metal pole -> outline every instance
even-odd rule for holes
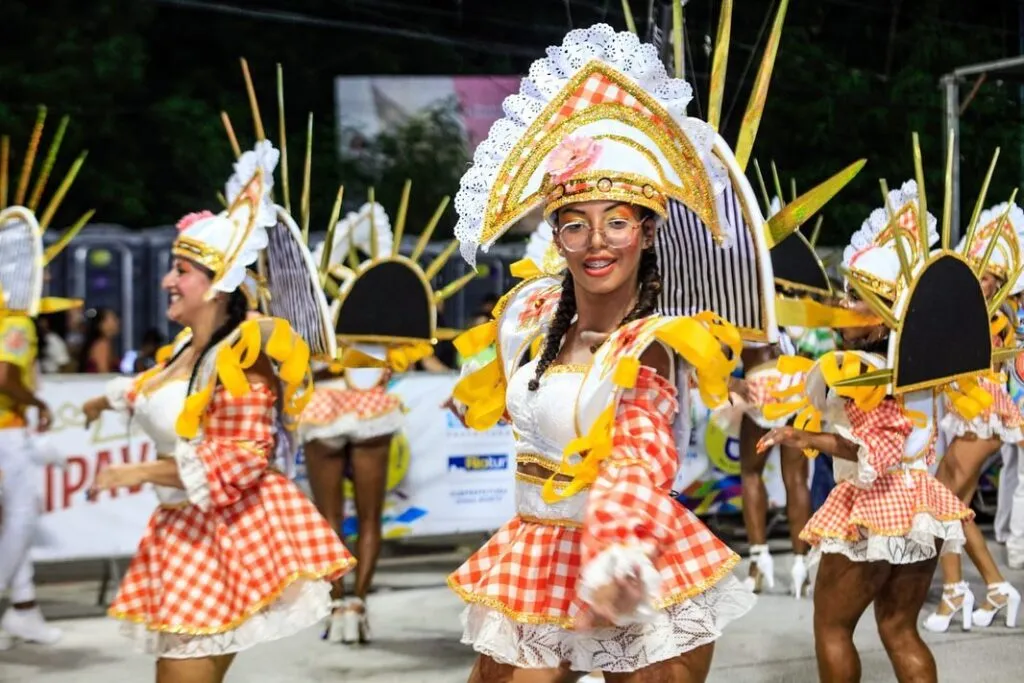
[[[953,245],[957,244],[963,231],[960,219],[960,157],[959,153],[960,141],[959,118],[959,79],[953,74],[948,74],[942,77],[941,82],[944,92],[944,129],[943,134],[944,150],[948,155],[948,135],[951,130],[953,134],[952,182],[951,223],[951,241]]]

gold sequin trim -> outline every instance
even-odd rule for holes
[[[225,264],[224,255],[219,251],[200,241],[180,234],[175,241],[171,251],[173,255],[196,263],[210,270],[216,276],[222,274]]]
[[[563,364],[553,364],[548,366],[544,373],[545,376],[549,374],[585,374],[591,366],[590,364],[574,363],[567,363]]]
[[[523,522],[541,525],[574,529],[578,529],[582,528],[582,523],[574,520],[551,518],[546,518],[529,515],[518,514],[518,518]]]
[[[112,618],[137,624],[144,624],[149,631],[189,635],[215,635],[233,630],[280,598],[291,585],[300,580],[319,581],[340,571],[348,570],[357,564],[356,558],[349,558],[335,563],[324,569],[315,571],[303,570],[292,573],[273,591],[265,598],[246,609],[244,613],[224,625],[215,627],[201,627],[149,622],[145,616],[111,609],[107,614]]]

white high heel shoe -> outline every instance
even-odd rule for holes
[[[364,644],[370,642],[371,637],[365,602],[359,598],[350,598],[342,614],[343,626],[343,633],[342,642],[348,644]]]
[[[808,572],[805,555],[795,555],[791,571],[792,590],[795,597],[798,600],[808,595],[809,589]]]
[[[328,618],[327,628],[324,635],[324,640],[330,643],[335,644],[343,642],[344,632],[344,619],[346,612],[347,600],[343,599],[336,599],[331,602],[332,611]]]
[[[774,562],[767,545],[751,545],[749,551],[751,566],[755,571],[744,580],[744,585],[755,594],[760,593],[766,587],[770,590],[774,588],[775,583],[774,574]]]
[[[975,598],[966,581],[953,584],[945,584],[943,588],[942,601],[951,611],[947,614],[941,614],[936,611],[929,615],[922,624],[926,630],[939,633],[946,632],[957,612],[962,612],[962,623],[964,632],[972,629],[972,621],[977,619],[973,610],[975,602]],[[961,598],[959,605],[952,602],[957,598]]]
[[[1005,608],[1006,625],[1010,628],[1016,627],[1018,611],[1021,603],[1021,594],[1010,583],[1004,582],[988,585],[985,605],[973,612],[973,620],[981,627],[987,627],[991,625],[998,612]],[[1006,601],[999,603],[993,598],[1006,597]],[[984,609],[990,605],[994,605],[996,609]]]

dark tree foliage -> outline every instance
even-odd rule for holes
[[[580,28],[603,20],[624,29],[620,0],[573,0],[568,4],[546,0],[148,0],[6,0],[0,4],[0,22],[7,36],[0,46],[0,128],[15,140],[13,167],[17,168],[37,104],[49,104],[51,133],[62,113],[74,115],[55,173],[62,174],[79,148],[91,153],[56,223],[65,224],[85,208],[97,207],[96,220],[141,227],[172,222],[186,211],[217,206],[215,195],[230,172],[231,154],[218,113],[228,111],[242,146],[253,142],[253,128],[237,58],[249,58],[268,136],[276,140],[275,63],[284,66],[293,207],[299,202],[307,112],[314,113],[312,229],[323,230],[338,184],[346,185],[346,210],[357,207],[371,184],[386,207],[395,208],[405,178],[415,182],[407,230],[412,235],[427,222],[440,196],[454,193],[468,154],[454,133],[451,107],[445,104],[372,142],[359,158],[341,158],[335,121],[334,78],[341,75],[520,74],[572,25]],[[940,208],[944,128],[939,78],[955,67],[1020,54],[1020,13],[1016,0],[992,0],[981,13],[977,4],[952,0],[791,0],[782,43],[754,156],[764,164],[772,160],[804,190],[860,156],[870,160],[863,174],[827,208],[823,243],[840,243],[880,201],[877,179],[884,176],[892,187],[913,175],[910,132],[920,132],[932,208]],[[1003,200],[1020,177],[1020,80],[992,73],[970,99],[961,125],[963,215],[967,216],[994,146],[1003,150],[988,202]],[[723,129],[726,140],[735,140],[776,0],[736,0]],[[693,0],[686,5],[688,78],[695,84],[694,116],[706,114],[707,83],[719,1]],[[640,32],[649,28],[648,6],[658,9],[662,1],[631,0]],[[449,234],[454,217],[450,209],[437,234]],[[961,96],[967,100],[974,83],[966,82]]]

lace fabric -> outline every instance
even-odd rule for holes
[[[294,635],[326,618],[331,610],[330,584],[325,581],[300,581],[289,587],[279,599],[232,630],[210,635],[196,635],[161,632],[148,630],[144,624],[122,623],[122,633],[133,640],[141,651],[159,658],[178,659],[199,658],[237,653],[263,643]]]
[[[481,605],[469,605],[462,614],[464,630],[462,642],[499,662],[526,669],[556,668],[566,661],[575,671],[633,672],[654,664],[671,659],[717,640],[728,623],[746,614],[757,599],[730,574],[715,585],[690,599],[660,611],[651,622],[584,632],[567,630],[551,624],[523,624]]]
[[[821,554],[840,554],[855,562],[871,562],[880,561],[895,565],[911,564],[931,559],[940,554],[961,553],[965,543],[963,524],[960,520],[950,521],[940,521],[927,514],[917,514],[914,519],[910,532],[904,536],[889,536],[873,533],[866,529],[861,529],[862,538],[854,542],[836,538],[823,538],[818,546],[812,549],[808,559],[810,565],[819,562]]]

